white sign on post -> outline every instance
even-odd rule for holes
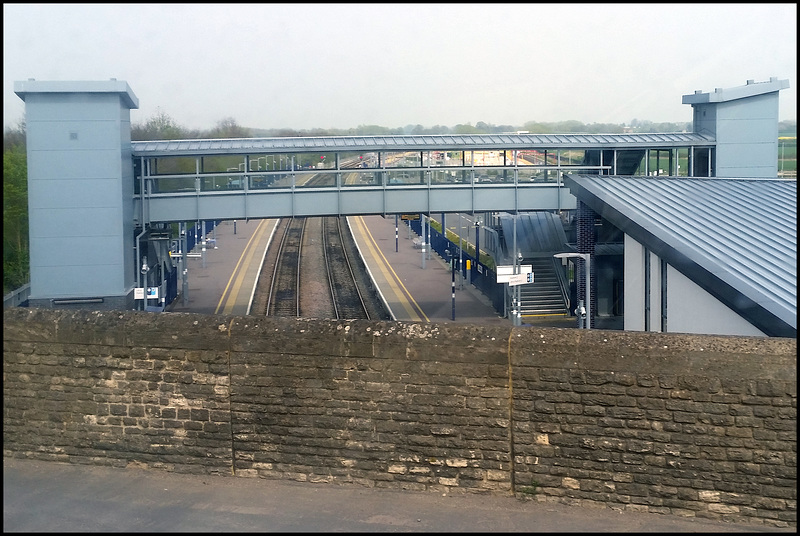
[[[496,283],[505,283],[509,282],[509,276],[515,275],[513,265],[498,265],[496,268]],[[532,265],[519,265],[519,274],[515,274],[517,275],[522,275],[532,273]]]

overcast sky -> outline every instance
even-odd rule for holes
[[[206,130],[229,117],[250,128],[350,128],[368,124],[392,128],[420,124],[426,127],[478,123],[519,126],[529,121],[548,122],[575,120],[587,123],[630,123],[632,119],[666,122],[691,122],[691,105],[681,103],[684,94],[745,85],[748,79],[763,83],[772,77],[789,80],[789,88],[780,91],[780,120],[796,120],[797,4],[751,4],[98,4],[3,4],[4,126],[14,126],[24,117],[24,102],[12,92],[15,80],[125,80],[139,100],[139,109],[131,111],[132,123],[143,123],[160,111],[185,128]]]

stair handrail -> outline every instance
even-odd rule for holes
[[[569,311],[571,306],[569,298],[569,283],[566,277],[566,268],[561,264],[560,259],[555,258],[550,255],[559,283],[559,285],[566,310]]]

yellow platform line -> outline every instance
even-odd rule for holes
[[[374,257],[382,259],[383,262],[378,262],[378,268],[382,273],[388,284],[391,290],[412,321],[420,321],[424,318],[427,323],[429,319],[425,314],[392,268],[389,262],[383,254],[363,220],[363,217],[358,216],[352,218],[357,224],[360,232],[365,239],[365,248],[366,246]]]
[[[224,301],[225,303],[223,314],[229,314],[232,312],[237,300],[247,272],[245,269],[239,270],[240,266],[248,267],[252,260],[256,252],[254,245],[260,243],[261,238],[266,230],[268,220],[262,219],[248,242],[241,256],[236,265],[215,311],[217,315]],[[227,293],[231,289],[230,294]]]

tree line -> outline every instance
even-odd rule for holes
[[[29,256],[27,182],[27,161],[24,122],[12,129],[7,128],[4,133],[3,215],[3,295],[29,282]]]
[[[322,136],[472,134],[491,134],[524,131],[534,134],[550,134],[648,132],[682,132],[691,130],[691,123],[656,123],[634,119],[628,124],[593,123],[585,124],[578,121],[567,121],[550,123],[528,122],[520,126],[506,125],[495,125],[483,122],[473,124],[459,124],[451,127],[441,126],[425,127],[420,124],[394,128],[383,127],[376,125],[363,125],[349,129],[313,129],[305,130],[283,129],[257,129],[240,126],[233,117],[221,120],[210,130],[192,130],[181,126],[165,112],[158,108],[154,115],[142,123],[131,124],[131,140],[136,141],[179,139],[209,139],[263,137]],[[3,218],[3,295],[29,282],[29,257],[27,181],[27,164],[25,124],[22,120],[15,127],[6,127],[4,131]],[[779,122],[780,135],[796,136],[796,120]]]
[[[496,134],[522,131],[532,134],[611,134],[627,132],[683,132],[691,130],[691,122],[664,122],[658,123],[633,119],[630,124],[596,123],[588,124],[573,120],[557,122],[527,122],[521,125],[496,125],[480,121],[475,124],[458,124],[450,127],[439,125],[428,127],[419,124],[400,127],[385,127],[377,125],[360,125],[354,128],[342,129],[331,128],[297,129],[286,128],[264,129],[240,126],[233,117],[220,120],[211,130],[195,130],[182,127],[163,111],[157,110],[153,116],[143,123],[132,125],[131,138],[136,141],[167,139],[207,139],[265,137],[365,136],[394,135]]]

